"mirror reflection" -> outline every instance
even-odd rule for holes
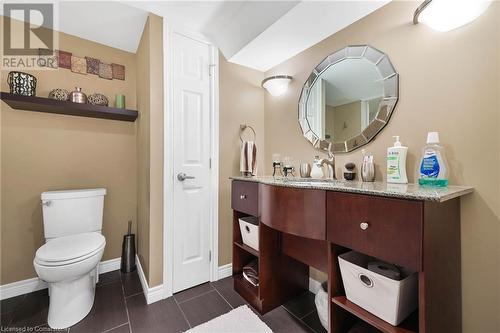
[[[367,45],[352,45],[329,55],[313,70],[304,85],[298,102],[298,120],[304,136],[315,148],[329,151],[333,153],[343,153],[352,151],[368,143],[387,125],[398,100],[399,80],[398,75],[387,55],[380,51]]]
[[[307,102],[307,111],[306,116],[312,130],[318,138],[335,142],[343,142],[358,135],[374,120],[384,93],[383,78],[375,65],[366,59],[347,59],[332,65],[319,76],[310,90]]]

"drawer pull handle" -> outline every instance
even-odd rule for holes
[[[245,231],[246,229],[247,233],[250,233],[250,228],[247,226],[245,226]]]
[[[360,228],[363,230],[367,230],[369,226],[369,223],[365,222],[361,222],[363,223],[360,223]]]
[[[358,277],[365,287],[372,288],[374,284],[371,278],[364,274],[359,274]]]
[[[247,196],[245,195],[240,195],[240,200],[243,200],[247,198]]]

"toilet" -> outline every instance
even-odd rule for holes
[[[48,283],[50,299],[47,324],[54,329],[64,329],[81,321],[90,311],[93,305],[95,293],[95,287],[98,277],[98,265],[102,257],[106,243],[104,236],[101,234],[103,214],[104,198],[107,189],[100,188],[92,189],[56,191],[42,192],[41,197],[43,214],[44,234],[46,243],[37,250],[34,260],[34,267],[40,279]]]

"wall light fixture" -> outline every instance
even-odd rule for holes
[[[277,76],[272,76],[267,78],[262,81],[262,87],[263,87],[273,96],[279,96],[283,94],[287,91],[289,84],[292,79],[292,77],[288,75],[275,75]]]
[[[443,32],[453,30],[473,21],[481,15],[491,4],[492,0],[425,0],[416,10],[414,14],[413,23],[417,25],[420,21],[435,30]]]

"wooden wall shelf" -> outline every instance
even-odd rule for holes
[[[14,109],[48,113],[87,117],[115,120],[133,122],[138,118],[138,111],[135,110],[121,109],[103,106],[99,106],[90,104],[81,104],[68,101],[60,101],[47,98],[31,96],[25,96],[2,92],[1,91],[0,97],[4,102]]]

